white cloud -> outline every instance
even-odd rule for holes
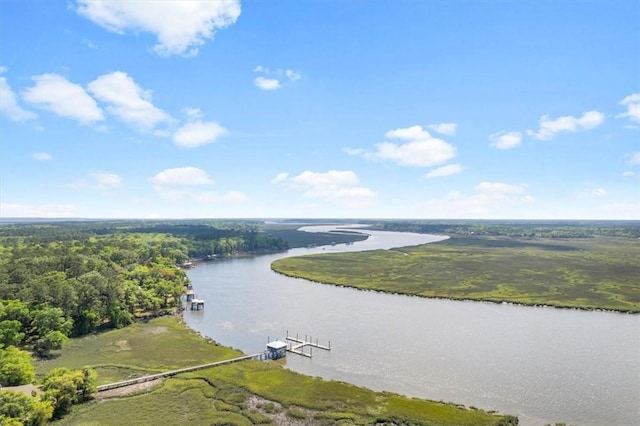
[[[427,178],[444,177],[460,173],[462,172],[463,168],[460,164],[452,164],[443,166],[430,171],[423,177]]]
[[[456,148],[452,145],[440,139],[432,137],[429,133],[420,126],[416,125],[411,127],[391,130],[386,133],[386,137],[390,139],[397,139],[408,142],[404,143],[395,143],[387,141],[377,144],[375,152],[366,152],[363,154],[366,158],[374,160],[386,160],[394,162],[402,166],[408,166],[427,167],[441,164],[455,157],[456,155]]]
[[[360,155],[364,155],[366,151],[364,149],[360,148],[355,148],[345,147],[341,150],[344,152],[349,155],[359,156]]]
[[[522,138],[522,133],[513,131],[508,132],[506,131],[502,131],[493,134],[489,136],[490,141],[492,146],[499,149],[508,149],[513,148],[521,144]]]
[[[49,153],[43,152],[35,152],[37,153],[33,153],[32,158],[39,161],[47,161],[52,159],[52,157]]]
[[[290,69],[288,69],[284,71],[286,76],[290,81],[294,82],[298,80],[302,77],[300,73],[292,70]]]
[[[280,173],[269,182],[272,184],[277,184],[283,182],[288,178],[289,174],[290,173],[284,172],[282,172]]]
[[[579,130],[588,130],[599,126],[604,120],[604,115],[597,111],[589,111],[584,113],[581,117],[567,116],[561,116],[554,120],[550,120],[549,116],[545,115],[540,118],[540,128],[536,131],[530,130],[526,131],[529,135],[539,140],[547,141],[552,139],[560,132],[566,131],[575,132]]]
[[[428,128],[438,133],[446,135],[455,135],[457,128],[457,123],[440,123],[438,124],[432,124],[428,125]]]
[[[18,104],[18,100],[16,95],[11,88],[5,77],[0,77],[0,112],[8,117],[11,121],[21,122],[34,119],[38,116],[35,113],[25,110]]]
[[[450,191],[446,197],[428,200],[424,204],[425,214],[432,217],[453,218],[464,218],[505,217],[505,212],[510,211],[514,208],[523,208],[535,202],[535,198],[525,192],[527,187],[523,185],[516,185],[498,182],[482,182],[474,187],[474,193],[467,194],[457,191]]]
[[[361,185],[357,175],[352,171],[342,171],[332,170],[324,173],[306,171],[296,176],[291,177],[285,176],[281,173],[274,180],[288,188],[294,190],[301,191],[304,198],[307,198],[338,205],[348,208],[358,208],[367,207],[373,204],[377,198],[377,193]]]
[[[47,205],[27,205],[11,203],[0,203],[0,217],[43,217],[50,218],[73,217],[77,216],[77,210],[75,206],[69,204]]]
[[[623,105],[627,107],[627,112],[619,115],[621,117],[627,117],[632,122],[640,124],[640,93],[634,93],[624,98],[619,104]]]
[[[117,71],[100,76],[95,80],[88,84],[88,90],[98,99],[108,104],[107,110],[125,122],[134,125],[142,130],[149,131],[156,127],[159,123],[171,121],[171,117],[167,113],[156,107],[151,103],[152,93],[150,90],[144,90],[137,85],[133,79],[124,72]]]
[[[596,189],[580,192],[582,193],[578,194],[578,198],[592,198],[603,197],[607,195],[607,191],[605,189],[601,188],[596,188]]]
[[[192,122],[187,123],[177,130],[173,137],[173,141],[175,145],[186,148],[192,148],[202,146],[214,142],[220,137],[225,135],[229,132],[217,123],[212,121],[209,122],[197,120]]]
[[[292,83],[302,78],[302,76],[300,72],[289,69],[282,69],[278,68],[274,70],[268,68],[261,65],[255,67],[253,71],[262,75],[255,78],[254,81],[255,86],[263,90],[267,90],[271,91],[279,89],[282,87],[282,81],[287,79]]]
[[[240,0],[197,1],[167,0],[150,2],[130,0],[78,0],[77,12],[109,31],[121,34],[128,32],[148,32],[154,34],[159,42],[153,48],[155,52],[163,56],[178,55],[191,56],[197,55],[199,47],[209,40],[213,39],[215,32],[235,23],[241,13]]]
[[[629,159],[627,162],[627,164],[632,165],[640,165],[640,152],[635,152],[628,155]]]
[[[261,76],[254,78],[254,84],[259,88],[263,90],[268,90],[270,91],[279,89],[281,87],[280,83],[278,79],[268,78]]]
[[[99,189],[111,189],[120,186],[122,182],[122,178],[119,175],[111,173],[94,173],[90,175],[96,183]]]
[[[77,179],[74,181],[67,184],[66,187],[72,189],[90,189],[109,190],[120,186],[122,182],[122,179],[119,175],[111,173],[100,172],[90,174],[85,177]]]
[[[205,171],[199,168],[191,167],[182,167],[178,168],[165,169],[148,180],[155,185],[162,186],[182,186],[205,185],[213,184],[214,182]]]
[[[70,82],[62,76],[55,74],[43,74],[32,78],[36,82],[35,86],[25,90],[22,95],[25,101],[43,109],[51,111],[60,116],[76,120],[84,124],[100,121],[104,120],[103,112],[98,106],[93,98],[79,85]]]

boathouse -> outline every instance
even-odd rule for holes
[[[193,298],[191,302],[191,310],[199,310],[204,309],[204,305],[205,301],[201,299],[197,299]]]
[[[188,302],[192,302],[195,297],[195,292],[191,289],[186,292],[186,301]]]
[[[288,343],[277,340],[267,344],[267,350],[269,354],[269,359],[277,359],[281,358],[286,357]]]

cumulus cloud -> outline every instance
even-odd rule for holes
[[[290,177],[286,173],[281,173],[272,180],[292,190],[300,191],[303,197],[342,206],[349,208],[360,208],[372,205],[375,201],[377,197],[377,193],[361,185],[357,175],[352,171],[345,171],[332,170],[322,173],[309,171],[305,171],[296,176]]]
[[[302,78],[302,76],[300,72],[289,69],[283,69],[277,68],[275,70],[259,65],[254,68],[254,73],[259,73],[260,75],[254,79],[254,85],[263,90],[273,91],[281,88],[283,80],[289,80],[290,82],[294,82]]]
[[[417,125],[410,127],[391,130],[386,133],[386,137],[390,139],[395,139],[400,142],[393,142],[385,141],[376,145],[376,150],[372,152],[363,151],[362,154],[365,158],[372,160],[382,160],[391,161],[402,166],[428,167],[444,163],[455,157],[457,152],[454,146],[440,139],[432,137],[422,126]],[[358,151],[348,148],[349,152],[354,153]]]
[[[141,89],[132,78],[124,72],[117,71],[107,74],[101,75],[95,80],[88,84],[88,89],[97,99],[108,104],[107,111],[114,115],[126,123],[133,125],[142,130],[149,131],[155,128],[158,124],[170,121],[171,117],[165,112],[153,105],[151,101],[153,91]]]
[[[94,173],[90,175],[96,183],[99,189],[110,189],[115,188],[121,185],[123,179],[119,175],[111,173]]]
[[[227,27],[235,23],[241,12],[240,0],[193,0],[189,1],[177,0],[147,1],[123,0],[78,0],[76,9],[78,13],[107,30],[118,34],[148,32],[156,36],[158,43],[153,48],[156,53],[163,56],[179,55],[194,56],[198,54],[198,50],[207,40],[212,40],[216,31]]]
[[[280,173],[269,182],[272,184],[277,184],[283,182],[288,178],[289,174],[290,173],[284,172],[282,172]]]
[[[203,121],[197,120],[195,121],[189,122],[179,128],[173,136],[173,141],[175,145],[185,148],[192,148],[202,146],[214,142],[219,138],[229,133],[226,129],[217,123],[212,121]]]
[[[180,167],[176,168],[165,169],[149,179],[149,181],[155,185],[162,186],[182,186],[205,185],[212,185],[214,182],[205,171],[199,168],[191,167]]]
[[[619,104],[623,105],[627,107],[627,112],[619,115],[621,117],[626,117],[631,121],[635,123],[640,124],[640,93],[634,93],[624,98]]]
[[[278,79],[271,78],[267,78],[262,76],[259,76],[254,79],[255,86],[263,90],[268,90],[270,91],[280,89],[281,85]]]
[[[460,164],[452,164],[443,166],[430,171],[423,177],[428,178],[444,177],[460,173],[462,172],[463,168]]]
[[[67,184],[66,187],[72,189],[90,189],[109,190],[120,186],[122,182],[122,178],[116,174],[104,172],[99,172],[90,174],[85,177],[77,179],[72,182]]]
[[[508,132],[506,131],[502,131],[493,134],[488,137],[491,142],[491,146],[500,149],[510,149],[520,145],[522,139],[522,135],[520,132],[512,131]]]
[[[38,116],[34,113],[26,110],[19,105],[17,97],[8,83],[5,77],[0,77],[0,112],[13,121],[17,122],[21,122],[34,119]]]
[[[49,153],[43,152],[35,152],[37,153],[33,153],[32,158],[39,161],[47,161],[52,159],[52,157]]]
[[[546,141],[551,140],[560,132],[575,132],[579,130],[588,130],[597,127],[603,123],[605,116],[601,113],[593,110],[584,113],[581,117],[567,116],[562,116],[553,120],[547,115],[543,115],[540,119],[540,125],[538,131],[528,130],[527,133],[538,140]]]
[[[208,190],[204,191],[200,189],[214,184],[214,182],[204,170],[193,167],[182,167],[178,168],[166,169],[148,179],[154,186],[155,192],[161,197],[167,200],[175,201],[182,200],[193,200],[200,203],[219,203],[230,204],[245,202],[248,198],[243,192],[234,190],[221,194]]]
[[[474,218],[504,216],[504,212],[512,208],[523,207],[535,202],[534,197],[526,193],[527,186],[485,181],[475,186],[472,193],[466,194],[459,191],[450,191],[445,197],[426,201],[424,205],[427,214],[432,216],[458,218]]]
[[[12,203],[0,203],[0,217],[43,217],[50,218],[73,217],[77,217],[77,208],[73,205],[68,204],[46,205],[28,205]]]
[[[43,74],[38,76],[33,77],[36,85],[25,90],[22,95],[25,101],[38,107],[52,112],[60,116],[72,119],[84,124],[91,123],[104,120],[103,112],[92,97],[88,95],[84,88],[77,84],[72,83],[63,77],[57,74]]]
[[[427,126],[430,129],[438,133],[446,135],[455,135],[457,128],[457,123],[440,123],[438,124],[431,124]]]

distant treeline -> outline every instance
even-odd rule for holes
[[[245,253],[287,250],[289,247],[287,242],[280,238],[272,236],[262,231],[260,221],[207,221],[203,220],[167,221],[119,220],[113,221],[78,221],[26,224],[9,224],[0,226],[0,240],[7,244],[18,239],[27,243],[46,243],[58,241],[83,241],[92,236],[116,234],[167,234],[180,238],[187,248],[187,257],[202,258],[208,256],[222,256]]]
[[[471,235],[517,237],[530,238],[589,238],[597,236],[603,236],[633,238],[640,238],[640,221],[559,221],[555,222],[547,221],[499,221],[411,221],[387,221],[371,222],[371,227],[378,230],[454,235]]]

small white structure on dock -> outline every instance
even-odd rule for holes
[[[276,340],[267,344],[267,349],[269,356],[269,358],[274,360],[285,357],[287,352],[288,344],[285,342]]]
[[[190,308],[192,310],[199,310],[204,309],[204,305],[205,301],[201,299],[192,298]]]
[[[188,302],[192,302],[195,297],[195,292],[191,289],[186,292],[186,301]]]

